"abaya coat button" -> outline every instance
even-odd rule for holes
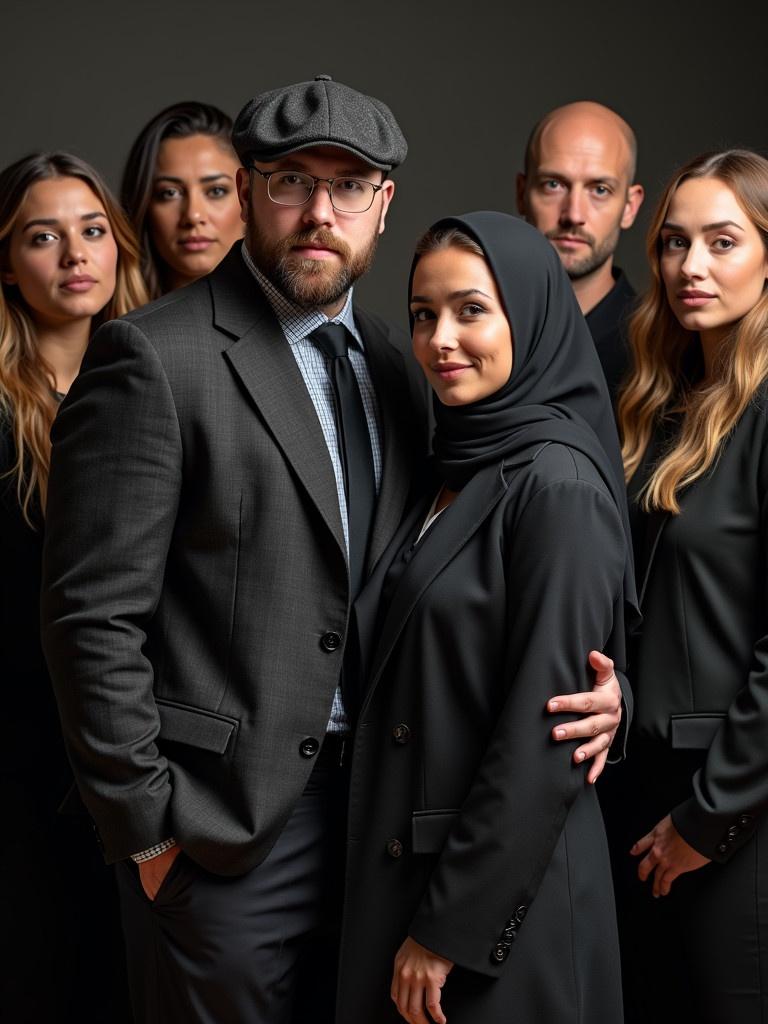
[[[404,745],[408,743],[410,739],[411,733],[409,726],[404,723],[398,723],[392,730],[392,736],[395,743],[399,745]]]
[[[397,839],[391,839],[387,841],[386,846],[387,853],[393,858],[398,858],[402,856],[403,850],[403,846],[401,841]]]

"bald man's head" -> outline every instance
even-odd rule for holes
[[[627,122],[611,109],[601,104],[591,101],[578,101],[557,108],[544,115],[534,127],[528,139],[525,154],[525,173],[529,175],[531,167],[538,164],[540,155],[542,138],[548,130],[582,134],[591,133],[607,139],[612,137],[618,142],[623,140],[626,162],[626,180],[628,185],[633,182],[636,170],[637,154],[637,144],[635,134]]]
[[[622,231],[633,224],[643,198],[643,187],[634,183],[637,149],[633,130],[619,115],[603,105],[589,101],[580,101],[557,108],[543,117],[531,132],[526,151],[524,173],[517,176],[518,211],[549,238],[573,282],[601,280],[599,291],[611,287],[612,258]]]

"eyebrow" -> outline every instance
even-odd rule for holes
[[[31,220],[25,224],[22,230],[25,231],[34,226],[56,226],[60,223],[58,219],[54,218],[39,218]],[[80,219],[84,221],[88,221],[100,218],[106,219],[106,213],[101,211],[95,211],[82,215]]]
[[[204,183],[212,182],[222,178],[227,178],[234,181],[233,176],[224,172],[204,176],[198,179],[199,182]],[[168,181],[177,184],[184,184],[185,179],[168,175],[160,175],[155,177],[155,183],[162,181]]]
[[[718,230],[730,226],[734,227],[741,231],[745,230],[737,223],[730,220],[715,222],[702,226],[701,231],[707,231]],[[686,229],[681,225],[666,221],[662,224],[661,229],[666,229],[675,230],[683,232]]]
[[[451,300],[459,298],[464,298],[474,294],[482,295],[493,302],[493,297],[478,288],[471,288],[467,289],[455,291],[446,296]],[[412,295],[411,299],[411,303],[422,302],[430,303],[429,297],[417,295]]]
[[[539,168],[536,175],[538,181],[555,178],[570,182],[573,179],[569,175],[556,171],[549,171]],[[609,175],[593,175],[588,180],[589,183],[602,182],[615,186],[620,185],[620,179]]]

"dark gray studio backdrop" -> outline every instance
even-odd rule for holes
[[[639,177],[649,193],[642,217],[622,242],[619,259],[638,287],[645,282],[644,235],[649,209],[666,177],[678,163],[703,150],[739,144],[767,152],[765,43],[768,20],[763,2],[625,3],[548,1],[443,3],[424,0],[282,0],[165,0],[116,3],[112,0],[7,0],[0,6],[0,163],[4,165],[35,149],[64,148],[80,154],[101,169],[115,188],[129,144],[143,124],[163,106],[182,99],[208,100],[233,114],[256,92],[325,73],[385,100],[397,115],[411,146],[408,160],[396,174],[397,192],[374,271],[358,290],[369,307],[405,323],[405,286],[413,241],[438,216],[480,208],[514,210],[514,182],[530,127],[548,108],[584,97],[612,105],[635,127],[640,143]]]

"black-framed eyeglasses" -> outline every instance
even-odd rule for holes
[[[276,204],[287,206],[300,206],[309,201],[318,182],[326,182],[329,186],[329,196],[333,207],[337,212],[350,213],[362,213],[370,209],[376,193],[384,187],[365,180],[347,176],[330,178],[319,177],[303,172],[288,170],[281,170],[265,172],[251,164],[253,170],[266,180],[268,197]]]

